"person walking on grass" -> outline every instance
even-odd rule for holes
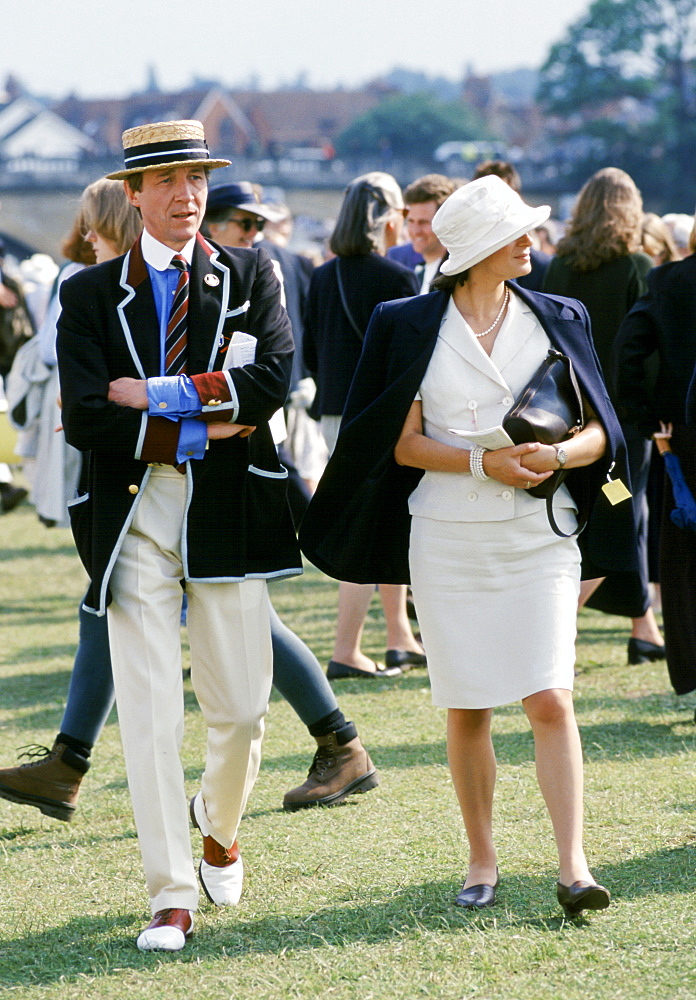
[[[582,548],[603,566],[623,568],[629,560],[633,521],[630,504],[611,507],[601,488],[611,470],[615,478],[626,475],[625,445],[602,380],[584,307],[576,301],[522,290],[512,282],[530,271],[530,231],[548,217],[549,207],[531,209],[498,177],[488,176],[460,188],[444,202],[433,219],[433,230],[450,253],[432,294],[379,305],[373,314],[347,401],[337,445],[301,526],[300,542],[306,556],[329,575],[359,583],[371,578],[411,584],[429,667],[434,704],[446,708],[448,760],[469,843],[469,865],[455,904],[473,911],[496,904],[500,876],[492,824],[497,765],[490,733],[494,708],[520,700],[533,730],[538,780],[553,825],[559,860],[557,899],[568,917],[609,906],[610,894],[590,873],[583,845],[583,765],[581,743],[573,708],[576,606],[581,574],[581,551],[573,534],[580,512],[590,517]],[[552,348],[571,356],[589,416],[583,430],[561,445],[507,444],[500,422]],[[564,465],[571,471],[555,498],[564,538],[552,531],[543,502],[527,492]],[[613,533],[610,537],[596,531],[596,514],[610,506]]]
[[[257,775],[272,673],[267,579],[301,573],[301,562],[285,490],[285,481],[267,423],[286,398],[293,351],[290,327],[270,260],[263,251],[224,250],[198,235],[206,204],[209,171],[229,164],[210,157],[200,121],[178,121],[138,126],[123,133],[125,167],[109,178],[123,180],[127,197],[143,218],[143,234],[128,254],[77,274],[63,284],[57,348],[67,441],[90,456],[87,489],[70,507],[74,535],[91,581],[85,601],[86,610],[107,617],[114,680],[127,773],[153,919],[136,941],[140,950],[180,950],[191,933],[199,896],[190,843],[189,813],[179,752],[183,731],[182,669],[179,630],[182,580],[186,582],[193,686],[207,724],[207,757],[200,788],[190,804],[190,817],[204,838],[199,874],[205,894],[218,906],[237,903],[242,889],[243,866],[236,837],[241,816]],[[233,332],[250,334],[253,349],[243,366],[231,366],[228,351]]]

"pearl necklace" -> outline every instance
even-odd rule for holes
[[[474,336],[478,339],[482,338],[491,332],[492,332],[500,320],[507,306],[509,297],[509,290],[506,286],[502,305],[500,310],[494,321],[490,327],[481,333],[474,333]]]

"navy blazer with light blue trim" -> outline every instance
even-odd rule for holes
[[[249,249],[223,249],[199,237],[192,258],[188,320],[188,372],[226,390],[218,406],[205,405],[206,415],[257,426],[251,437],[210,441],[204,459],[189,462],[189,503],[184,554],[186,578],[202,580],[235,580],[301,573],[301,561],[285,493],[286,474],[279,464],[267,422],[285,402],[294,350],[287,315],[280,303],[280,286],[266,252]],[[145,378],[159,374],[160,357],[159,328],[151,285],[138,240],[127,256],[84,270],[61,286],[62,312],[58,327],[58,354],[66,438],[73,446],[90,454],[83,495],[70,508],[75,540],[92,582],[86,605],[102,614],[108,602],[108,578],[154,460],[171,463],[179,424],[107,401],[109,383],[119,377]],[[229,337],[238,329],[258,338],[255,363],[221,374]]]

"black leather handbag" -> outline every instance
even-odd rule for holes
[[[571,359],[551,348],[547,356],[502,421],[502,425],[515,444],[538,442],[549,445],[558,444],[582,430],[585,422],[582,395],[573,368]],[[546,500],[550,525],[557,534],[567,538],[556,525],[552,508],[553,496],[567,476],[567,470],[559,469],[542,483],[525,491],[530,495]],[[578,534],[587,522],[585,518],[572,534]]]

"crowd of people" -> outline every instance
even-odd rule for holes
[[[578,608],[586,604],[629,619],[628,663],[665,659],[677,695],[696,690],[696,422],[693,219],[644,213],[640,192],[624,171],[606,167],[586,181],[566,227],[521,199],[519,176],[511,164],[487,160],[468,181],[429,173],[402,189],[391,175],[376,171],[357,177],[346,189],[328,246],[319,262],[291,250],[292,215],[250,181],[215,184],[213,171],[229,162],[210,157],[200,122],[164,122],[124,132],[124,168],[87,186],[62,251],[66,260],[34,315],[17,281],[0,269],[0,372],[37,515],[46,528],[70,524],[90,583],[78,610],[79,640],[61,724],[52,747],[35,746],[28,761],[0,770],[0,797],[70,821],[99,735],[115,702],[152,916],[136,943],[141,950],[179,951],[191,935],[200,890],[219,907],[237,903],[244,884],[238,829],[258,772],[271,684],[290,702],[317,744],[306,782],[284,796],[285,810],[334,805],[377,786],[380,775],[328,681],[392,677],[427,666],[434,704],[447,709],[447,757],[469,845],[468,871],[455,903],[472,911],[495,905],[501,880],[491,821],[496,771],[490,724],[495,707],[521,701],[534,736],[538,781],[552,821],[559,860],[558,901],[567,917],[610,906],[610,892],[593,879],[583,848],[583,754],[572,701]],[[554,353],[570,360],[584,417],[565,439],[513,442],[502,424],[545,358]],[[267,581],[303,572],[301,552],[338,582],[334,648],[325,673],[310,649],[281,621],[269,600]],[[179,754],[183,733],[181,623],[189,630],[192,684],[209,732],[205,766],[198,793],[187,803]],[[376,591],[382,603],[386,636],[383,664],[361,651],[363,624]],[[27,498],[27,490],[0,467],[0,501],[6,515]],[[535,492],[559,473],[552,517]],[[203,836],[198,874],[192,862],[189,823]],[[654,613],[660,600],[664,635]]]

